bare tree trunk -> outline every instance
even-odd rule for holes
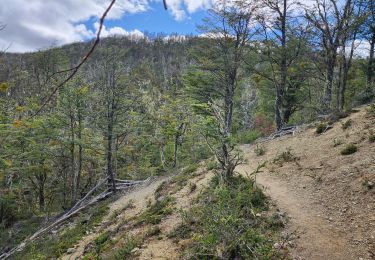
[[[332,50],[333,53],[328,54],[327,60],[326,77],[326,85],[325,94],[324,98],[323,103],[324,110],[328,111],[331,109],[332,97],[332,93],[334,76],[334,72],[337,53],[336,55],[336,50]]]
[[[107,168],[108,184],[112,186],[112,191],[115,192],[116,192],[116,188],[115,179],[113,168],[113,150],[112,146],[113,142],[113,121],[112,117],[109,117],[108,119],[107,132],[107,159],[106,157],[107,163]],[[110,113],[111,116],[114,113]]]
[[[374,78],[375,64],[374,60],[375,44],[375,29],[374,27],[372,34],[372,38],[370,42],[370,46],[369,59],[367,67],[367,84],[369,89],[371,88],[374,83]]]
[[[175,135],[174,146],[174,152],[173,167],[176,167],[177,165],[177,156],[178,146],[182,144],[181,143],[180,139],[183,134],[184,134],[185,130],[185,123],[181,123],[178,128]]]
[[[81,176],[82,172],[83,156],[82,137],[82,128],[83,130],[82,121],[82,115],[80,111],[78,111],[78,136],[77,136],[79,140],[78,149],[78,166],[76,180],[76,193],[75,197],[77,197],[78,192],[80,189]]]
[[[71,187],[71,200],[74,201],[76,200],[76,176],[75,157],[75,129],[74,125],[75,121],[74,116],[72,111],[70,109],[70,133],[71,137],[70,144],[70,163],[72,180]]]
[[[276,125],[278,131],[282,128],[283,124],[282,105],[283,93],[286,88],[287,80],[287,64],[286,41],[286,26],[287,4],[287,0],[284,0],[283,3],[282,15],[280,15],[281,29],[281,48],[280,77],[281,79],[280,84],[276,84],[276,94],[275,109]]]

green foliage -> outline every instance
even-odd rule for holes
[[[279,154],[274,158],[273,163],[279,164],[281,167],[284,162],[293,162],[299,159],[299,158],[295,156],[292,152],[292,148],[291,147],[287,147],[286,150]]]
[[[3,196],[0,197],[0,231],[10,226],[15,222],[18,220],[18,214],[16,204],[14,201],[14,197],[10,196],[10,194]]]
[[[148,208],[138,217],[137,222],[138,225],[143,224],[152,224],[154,225],[159,224],[164,217],[171,214],[173,211],[173,205],[175,201],[175,198],[168,196],[158,200],[152,205]]]
[[[87,213],[93,216],[87,222],[84,214],[76,218],[74,225],[70,227],[66,227],[62,230],[60,230],[61,233],[56,236],[51,236],[50,234],[46,234],[43,239],[41,239],[27,245],[25,249],[15,255],[15,259],[35,259],[35,254],[44,259],[57,258],[64,254],[67,250],[67,249],[72,247],[85,235],[87,231],[91,230],[95,225],[99,224],[107,212],[108,208],[106,204],[102,202],[102,204],[96,207],[88,210],[90,211]],[[99,236],[98,243],[104,242],[106,236],[103,234]]]
[[[254,151],[257,156],[261,156],[265,154],[266,151],[264,146],[260,146],[257,144],[254,150]]]
[[[207,164],[206,166],[207,170],[215,170],[220,168],[220,165],[216,162],[218,161],[212,160],[210,160]]]
[[[352,120],[350,119],[348,120],[343,123],[342,124],[342,129],[345,130],[349,128],[349,126],[350,128],[352,124]]]
[[[354,153],[357,152],[358,149],[356,145],[354,144],[349,144],[347,145],[341,150],[340,154],[343,155],[349,155]]]
[[[149,237],[155,236],[160,234],[161,232],[160,227],[158,226],[153,226],[149,228],[146,232],[146,236]]]
[[[344,142],[342,140],[335,138],[333,141],[333,147],[335,147],[340,145]]]
[[[375,104],[371,104],[367,109],[367,114],[370,116],[375,116]]]
[[[189,165],[183,169],[183,174],[189,174],[194,172],[197,171],[198,167],[198,165],[196,164],[193,164]]]
[[[97,236],[93,242],[95,250],[95,252],[98,256],[106,247],[110,242],[111,241],[109,232],[106,232],[99,234],[99,236]]]
[[[253,131],[240,132],[236,133],[233,138],[234,140],[234,142],[241,144],[249,144],[253,142],[258,138],[262,136],[262,135],[259,131],[255,130],[251,130]]]
[[[375,134],[372,132],[370,132],[369,138],[368,138],[370,143],[374,143],[375,141]]]
[[[132,253],[132,250],[141,246],[143,242],[143,238],[135,237],[136,236],[127,235],[125,239],[124,238],[124,242],[120,249],[116,251],[113,255],[113,259],[121,260],[126,259],[131,259],[129,258]]]
[[[317,133],[315,134],[320,134],[324,133],[327,129],[327,124],[323,123],[322,123],[318,124],[318,125],[315,132]]]
[[[184,213],[182,225],[177,228],[168,236],[178,238],[183,238],[192,237],[191,242],[183,253],[185,258],[190,259],[214,259],[218,258],[233,259],[237,258],[244,259],[256,259],[254,258],[266,259],[277,258],[278,254],[272,250],[272,238],[264,235],[263,225],[262,220],[257,218],[255,214],[268,208],[268,203],[265,195],[256,186],[252,180],[240,176],[232,178],[229,185],[224,186],[218,185],[212,185],[203,192],[198,199],[198,204],[188,213]],[[214,181],[211,183],[219,183]]]

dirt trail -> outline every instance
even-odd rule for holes
[[[321,210],[302,194],[292,190],[290,186],[276,178],[260,174],[257,179],[257,183],[263,186],[267,195],[269,195],[280,209],[285,212],[290,219],[288,225],[289,233],[296,232],[299,236],[296,242],[296,247],[292,249],[292,254],[295,259],[308,259],[315,260],[329,259],[333,260],[350,259],[357,259],[351,246],[347,239],[330,225],[329,221],[322,217]]]
[[[366,109],[361,107],[360,111],[334,124],[334,128],[321,135],[316,135],[314,127],[292,136],[283,137],[257,145],[264,147],[266,153],[262,156],[257,156],[254,151],[255,146],[244,145],[242,148],[249,163],[238,168],[239,172],[243,174],[253,172],[258,164],[267,161],[266,166],[257,177],[257,183],[265,188],[265,192],[269,195],[280,210],[286,213],[289,219],[286,232],[290,233],[297,232],[297,236],[293,241],[293,247],[289,249],[295,259],[318,260],[330,259],[335,260],[368,260],[375,259],[375,188],[367,186],[375,181],[375,144],[369,142],[368,137],[371,131],[375,131],[375,118],[366,116]],[[340,151],[349,143],[357,144],[358,152],[348,156],[340,156]],[[294,158],[288,162],[278,163],[274,161],[280,154],[289,150]],[[345,130],[341,127],[341,123],[349,119],[352,123],[350,128]]]

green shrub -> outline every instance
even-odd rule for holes
[[[357,152],[358,149],[356,145],[354,144],[349,144],[346,146],[341,151],[341,155],[349,155],[354,153]]]
[[[97,237],[95,239],[93,245],[94,243],[95,253],[98,255],[104,250],[106,246],[108,246],[111,241],[110,236],[108,232],[104,232]]]
[[[375,134],[371,131],[370,130],[369,141],[370,143],[374,143],[375,141]]]
[[[349,126],[350,128],[352,124],[352,120],[350,119],[346,121],[347,122],[342,123],[342,129],[345,130],[349,128]]]
[[[342,140],[335,138],[333,141],[333,147],[336,147],[342,144],[343,143]]]
[[[13,199],[9,196],[8,195],[4,195],[0,197],[0,230],[6,228],[10,227],[12,224],[18,220],[18,217],[16,204]]]
[[[129,234],[124,240],[124,245],[118,250],[114,253],[114,256],[109,258],[110,259],[122,260],[125,259],[131,259],[130,256],[132,253],[133,249],[138,248],[143,244],[143,238],[131,236]]]
[[[146,236],[149,237],[158,235],[162,232],[161,231],[159,226],[153,226],[149,228],[146,232]]]
[[[188,165],[188,166],[184,168],[183,173],[186,174],[195,172],[198,168],[198,165],[196,164],[192,164]]]
[[[328,126],[324,123],[320,123],[317,127],[315,132],[317,133],[315,134],[321,134],[326,131],[327,127]]]
[[[234,142],[242,144],[249,144],[253,142],[258,138],[261,137],[261,133],[260,132],[256,130],[251,130],[253,131],[240,132],[236,133],[233,139],[234,139]]]
[[[145,211],[140,215],[137,221],[137,224],[159,224],[164,217],[171,214],[173,211],[173,207],[172,207],[175,201],[175,198],[168,196],[160,200],[158,200]]]
[[[207,170],[212,170],[221,168],[220,167],[220,165],[214,160],[212,160],[208,162],[206,168],[207,166]]]
[[[51,236],[50,234],[46,234],[43,238],[36,241],[26,246],[24,250],[20,252],[15,255],[15,259],[35,259],[35,255],[43,256],[43,259],[55,259],[66,253],[67,249],[72,247],[85,235],[87,231],[92,229],[96,225],[100,223],[108,211],[108,207],[106,203],[102,203],[97,206],[89,209],[87,214],[93,216],[87,221],[85,220],[86,216],[81,214],[75,221],[75,225],[69,228],[65,228],[58,236]],[[104,242],[105,235],[99,237],[98,242]]]
[[[196,206],[191,209],[189,219],[193,219],[193,221],[183,221],[183,224],[176,228],[169,236],[185,238],[192,237],[191,243],[187,247],[184,252],[184,258],[191,259],[280,259],[272,247],[273,243],[271,238],[265,235],[264,224],[254,214],[268,209],[268,202],[266,197],[259,188],[256,187],[253,180],[241,176],[237,176],[232,179],[228,185],[219,185],[217,180],[211,181],[211,185],[200,195]]]
[[[375,116],[375,104],[371,104],[367,109],[367,114],[370,116]]]
[[[266,151],[264,146],[255,145],[257,146],[255,147],[254,151],[257,156],[261,156],[265,154]]]
[[[278,155],[274,158],[273,162],[278,164],[281,165],[285,162],[292,162],[298,160],[299,158],[295,156],[292,152],[292,150],[289,146],[285,151]]]

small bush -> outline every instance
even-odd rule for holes
[[[234,137],[234,141],[237,143],[244,144],[249,144],[253,142],[258,138],[262,135],[261,134],[260,132],[256,130],[252,130],[252,131],[245,132],[241,132],[237,133]]]
[[[375,134],[371,131],[370,130],[369,141],[370,143],[374,143],[375,141]]]
[[[190,193],[194,192],[196,190],[197,186],[195,183],[190,182],[189,185],[189,189]]]
[[[255,217],[255,213],[263,211],[268,208],[268,204],[267,199],[260,189],[255,186],[253,180],[239,176],[233,178],[229,184],[225,185],[214,185],[218,181],[213,181],[211,186],[205,190],[203,192],[198,199],[198,204],[189,212],[194,218],[194,222],[185,222],[171,233],[170,237],[192,238],[184,252],[183,258],[190,259],[281,259],[277,252],[272,248],[273,242],[262,228],[267,228],[266,223],[262,223],[262,219]]]
[[[159,226],[152,226],[154,227],[150,227],[146,232],[146,236],[150,237],[158,235],[162,232],[161,231]]]
[[[109,258],[112,259],[120,260],[125,259],[132,259],[130,258],[129,258],[132,253],[133,249],[140,247],[143,243],[143,238],[139,238],[132,236],[127,236],[125,239],[123,246],[117,251],[114,253],[114,257]]]
[[[144,224],[142,223],[151,224],[159,224],[164,217],[171,214],[173,212],[173,208],[172,206],[175,200],[175,198],[169,196],[162,199],[163,200],[158,200],[145,211],[142,213],[138,219],[136,224]]]
[[[183,173],[186,174],[195,172],[198,168],[198,165],[196,164],[192,164],[184,168]]]
[[[375,115],[375,104],[371,104],[367,109],[367,114],[370,116],[374,117]]]
[[[350,119],[346,121],[347,122],[342,123],[342,129],[345,130],[349,128],[349,126],[350,128],[352,124],[352,120]]]
[[[111,241],[110,236],[108,232],[105,232],[96,237],[94,241],[95,253],[98,255],[108,246]]]
[[[315,134],[320,134],[324,133],[327,129],[327,125],[323,123],[320,123],[317,127],[315,132],[317,133]]]
[[[254,150],[254,151],[257,156],[261,156],[265,154],[266,151],[264,146],[261,146],[257,145]]]
[[[207,170],[212,170],[221,168],[220,167],[220,165],[214,160],[208,162],[206,168],[207,166]]]
[[[292,150],[289,146],[286,150],[274,158],[273,162],[278,164],[281,165],[285,162],[292,162],[298,160],[299,158],[294,155],[293,156]]]
[[[354,144],[350,144],[346,146],[345,147],[342,151],[341,149],[341,155],[349,155],[354,153],[357,152],[358,149],[356,145]]]
[[[156,189],[154,193],[155,200],[156,199],[157,199],[163,195],[163,190],[164,192],[168,184],[168,182],[167,181],[163,181]]]
[[[343,143],[342,140],[335,138],[333,141],[333,147],[336,147],[342,144]]]

